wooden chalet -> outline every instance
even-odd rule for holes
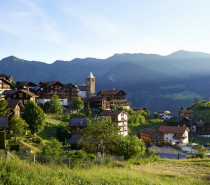
[[[71,131],[71,135],[72,135],[69,141],[68,142],[70,145],[71,143],[71,148],[74,149],[79,149],[78,144],[78,143],[82,136],[81,133],[82,135],[81,131],[87,126],[87,122],[88,122],[87,118],[72,118],[69,123],[68,127],[70,127]]]
[[[193,119],[194,117],[194,112],[191,110],[180,110],[179,113],[180,118],[181,116],[185,117],[189,119]]]
[[[113,89],[114,90],[102,90],[97,93],[98,96],[104,96],[110,99],[111,100],[115,100],[113,99],[120,100],[124,100],[125,98],[126,93],[125,92],[121,90],[117,90]]]
[[[66,97],[64,91],[64,85],[58,81],[54,81],[56,80],[52,81],[41,81],[39,84],[40,88],[37,91],[37,95],[38,95],[40,99],[49,99],[55,94],[57,95],[59,99],[66,99]]]
[[[173,117],[168,120],[171,126],[181,126],[186,125],[184,126],[189,126],[189,124],[190,120],[187,118],[183,116],[175,116]]]
[[[106,97],[100,96],[91,96],[93,97],[89,98],[86,100],[89,105],[91,109],[99,109],[101,107],[105,109],[110,109],[110,99]]]
[[[38,103],[42,103],[43,104],[51,99],[54,94],[56,94],[58,97],[62,106],[66,106],[70,104],[73,101],[74,97],[77,97],[79,93],[79,91],[77,87],[71,84],[63,84],[58,81],[41,81],[39,84],[40,88],[37,91],[37,95],[39,95],[39,97],[37,100]]]
[[[28,81],[17,81],[16,84],[17,89],[20,90],[21,89],[29,91],[35,93],[36,92],[35,89],[37,86],[35,83]]]
[[[210,137],[210,124],[202,121],[202,120],[200,121],[195,121],[191,126],[191,130],[197,134],[198,135]]]
[[[144,130],[140,132],[140,136],[143,141],[148,145],[160,145],[164,144],[164,134],[158,130],[153,129],[149,128],[145,128]]]
[[[24,108],[23,104],[18,100],[9,100],[7,101],[8,105],[7,108],[10,108],[12,110],[13,114],[19,117],[20,117],[21,110]]]
[[[81,134],[81,130],[85,128],[87,125],[88,120],[85,118],[72,118],[69,123],[68,127],[72,128],[71,129],[71,134],[73,135],[77,134]]]
[[[39,97],[35,94],[26,90],[6,90],[1,94],[5,95],[5,99],[8,100],[19,100],[19,102],[20,102],[25,106],[27,105],[28,101],[32,101],[35,102],[35,98]]]
[[[13,86],[13,84],[9,81],[4,78],[1,78],[0,76],[0,92],[6,90],[11,90]]]
[[[10,82],[10,83],[13,82],[13,77],[6,74],[0,74],[0,78],[2,78]]]
[[[79,89],[74,85],[70,83],[68,84],[64,84],[64,92],[66,96],[66,97],[68,100],[68,101],[72,102],[74,98],[79,96]]]
[[[102,90],[97,93],[98,96],[102,96],[106,97],[110,99],[110,104],[117,106],[124,106],[122,107],[130,108],[130,102],[125,99],[125,97],[126,93],[122,90],[118,90],[112,89],[114,90]]]
[[[111,120],[117,124],[120,128],[120,134],[124,135],[124,136],[128,135],[127,117],[128,116],[127,112],[126,112],[123,110],[106,110],[102,112],[98,115],[101,117],[108,118],[108,120],[111,116]]]

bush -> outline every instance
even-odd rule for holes
[[[189,158],[193,159],[198,158],[199,158],[203,159],[205,156],[205,154],[201,152],[200,153],[196,153],[188,157]]]
[[[37,136],[35,136],[34,138],[33,136],[33,141],[37,143],[42,143],[43,139],[41,137]]]
[[[62,146],[62,149],[65,151],[70,149],[71,147],[71,145],[64,145],[66,146]]]
[[[14,150],[19,152],[21,148],[20,144],[13,144],[11,145],[10,146],[10,150],[14,151],[12,150]]]
[[[5,131],[0,131],[0,149],[5,149],[6,143],[6,135]]]

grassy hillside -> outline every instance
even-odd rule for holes
[[[97,166],[86,169],[69,169],[66,167],[53,166],[49,166],[37,164],[31,164],[20,161],[0,160],[0,183],[5,184],[46,184],[113,184],[158,184],[162,185],[167,184],[173,185],[174,184],[182,184],[186,185],[197,184],[210,184],[210,170],[209,172],[210,164],[210,160],[181,160],[177,161],[169,160],[163,160],[152,164],[137,166],[123,167],[112,167],[112,168],[101,166]]]
[[[194,115],[196,120],[200,120],[210,123],[210,101],[209,101],[202,100],[198,102],[191,105],[188,109],[192,110],[194,111]]]

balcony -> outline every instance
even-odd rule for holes
[[[182,135],[184,136],[175,135],[173,138],[176,140],[182,140],[187,138],[187,136]]]

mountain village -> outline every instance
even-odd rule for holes
[[[9,116],[0,116],[0,131],[6,131],[6,139],[11,139],[12,133],[9,129],[9,121],[12,115],[20,117],[24,109],[27,105],[29,101],[36,103],[41,106],[50,102],[53,95],[57,95],[61,104],[67,112],[76,113],[78,112],[72,109],[74,99],[79,97],[92,112],[100,110],[96,115],[101,119],[108,119],[115,123],[120,128],[118,133],[126,137],[132,135],[129,131],[129,126],[128,122],[129,116],[128,112],[132,109],[133,112],[148,112],[146,108],[132,107],[130,102],[126,98],[126,91],[114,89],[105,90],[103,89],[98,92],[95,91],[95,78],[92,72],[86,77],[86,83],[68,84],[64,84],[58,81],[41,81],[38,85],[29,81],[14,81],[13,77],[6,74],[0,74],[0,92],[3,96],[12,112]],[[205,147],[208,152],[209,143],[207,143],[199,149],[198,143],[189,143],[189,134],[190,132],[200,138],[210,138],[210,123],[203,122],[202,120],[196,121],[194,118],[194,112],[191,110],[180,110],[178,116],[174,116],[169,110],[164,110],[156,114],[157,117],[167,122],[167,124],[160,125],[158,129],[150,128],[145,128],[139,131],[137,135],[139,137],[143,140],[147,148],[156,152],[159,157],[178,159],[189,157],[195,153],[199,153],[202,147]],[[70,150],[77,150],[81,148],[77,145],[82,137],[82,130],[87,127],[88,121],[92,118],[84,117],[78,117],[78,116],[70,119],[67,126],[71,132],[70,137],[67,142],[71,146]],[[207,151],[206,157],[210,155]],[[22,142],[23,147],[24,149],[24,144]]]

